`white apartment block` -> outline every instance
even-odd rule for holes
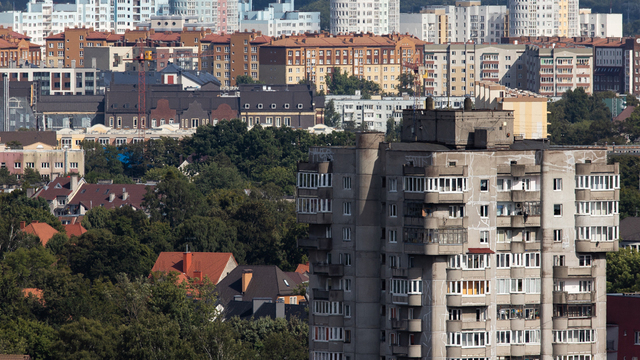
[[[522,57],[525,51],[525,45],[453,44],[445,45],[428,45],[425,50],[424,80],[425,94],[432,96],[474,96],[475,82],[483,80],[492,81],[508,87],[518,88],[526,85],[526,71]]]
[[[426,10],[444,10],[448,17],[447,34],[447,42],[465,42],[472,41],[477,44],[492,42],[500,42],[502,36],[506,36],[505,32],[507,19],[507,10],[506,6],[489,5],[481,5],[481,1],[457,1],[454,6],[446,6],[436,5],[427,7]]]
[[[435,44],[444,44],[449,42],[448,17],[444,9],[429,9],[417,14],[409,13],[400,13],[400,33],[408,33],[415,36],[424,41]]]
[[[376,35],[383,35],[400,31],[400,25],[399,0],[358,0],[354,1],[350,0],[331,0],[330,5],[330,30],[332,34],[345,33],[372,33]]]
[[[579,35],[579,9],[578,0],[510,0],[509,5],[509,36],[515,37],[522,36],[562,36],[573,37]]]
[[[240,23],[240,29],[244,31],[260,31],[263,35],[274,36],[320,32],[320,12],[301,12],[295,11],[294,4],[294,0],[285,0],[284,2],[272,3],[265,10],[252,11],[252,0],[248,0],[239,3]]]
[[[580,36],[591,37],[601,37],[605,38],[610,37],[616,37],[621,38],[623,35],[623,14],[591,13],[591,9],[580,9],[580,13],[579,17],[580,21]]]
[[[370,99],[362,99],[360,95],[327,95],[325,98],[325,107],[332,99],[334,103],[334,110],[340,114],[343,127],[345,122],[354,122],[355,128],[360,128],[364,121],[367,131],[374,131],[387,132],[387,119],[393,119],[397,123],[401,123],[403,119],[403,110],[413,108],[417,100],[419,108],[426,102],[426,97],[419,97],[416,99],[411,96],[385,97],[374,96]],[[448,107],[455,108],[461,108],[464,101],[464,97],[433,97],[435,108],[444,109]]]
[[[216,33],[232,33],[239,30],[239,1],[217,0],[208,0],[200,1],[190,0],[186,1],[168,0],[159,0],[156,4],[156,10],[158,14],[165,15],[195,16],[198,22],[204,24],[211,24],[211,29]]]

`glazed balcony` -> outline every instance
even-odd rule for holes
[[[392,319],[391,324],[392,322],[392,329],[400,331],[413,332],[422,332],[422,319],[404,319],[400,320],[396,319]]]
[[[587,304],[595,302],[595,292],[571,293],[564,291],[553,291],[553,303],[556,304],[584,303]]]

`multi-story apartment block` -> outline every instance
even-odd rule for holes
[[[95,125],[81,129],[73,129],[67,128],[56,131],[56,136],[60,147],[66,146],[71,150],[82,149],[82,145],[83,141],[93,141],[105,145],[118,146],[138,142],[138,141],[157,140],[163,137],[169,137],[177,140],[191,136],[195,133],[196,128],[180,129],[178,124],[170,125],[166,124],[156,128],[146,129],[143,139],[139,136],[142,135],[135,129],[116,129],[108,127],[102,124]]]
[[[252,0],[244,0],[239,2],[240,29],[244,31],[259,31],[268,36],[274,36],[311,33],[320,31],[320,12],[300,12],[295,10],[294,5],[294,0],[285,0],[284,2],[272,3],[268,7],[263,10],[252,11]]]
[[[509,2],[509,36],[567,36],[571,37],[579,35],[579,0],[513,0]]]
[[[0,74],[7,74],[9,81],[34,82],[33,94],[37,96],[50,95],[94,95],[102,92],[97,83],[99,72],[96,68],[38,68],[23,66],[25,67],[7,68],[0,70]]]
[[[255,80],[260,79],[260,48],[271,41],[271,37],[263,35],[259,32],[237,32],[232,34],[222,35],[211,34],[204,37],[199,41],[202,47],[202,70],[210,72],[221,81],[222,86],[227,87],[236,85],[236,77],[241,75],[248,76]]]
[[[509,87],[521,87],[526,81],[526,70],[522,58],[525,51],[525,45],[492,45],[488,44],[478,45],[470,43],[464,44],[430,45],[425,49],[424,72],[424,86],[426,95],[439,96],[463,96],[467,95],[474,96],[475,82],[481,80],[493,81]]]
[[[580,25],[580,36],[589,37],[600,37],[604,38],[615,37],[621,38],[623,35],[623,14],[595,13],[591,13],[591,9],[580,9],[579,21]]]
[[[495,42],[499,42],[502,37],[508,35],[507,6],[489,5],[481,5],[481,1],[456,1],[455,6],[449,5],[433,5],[426,7],[427,12],[437,10],[444,11],[447,15],[447,42],[461,42],[465,43],[471,41],[477,44]],[[417,36],[419,35],[409,32]]]
[[[549,148],[544,142],[513,140],[513,120],[508,111],[419,110],[417,118],[411,119],[412,109],[404,119],[402,143],[385,143],[383,133],[358,133],[355,147],[311,147],[308,163],[298,163],[297,221],[309,224],[309,238],[298,240],[298,246],[309,250],[310,269],[309,338],[310,359],[510,359],[576,359],[593,360],[606,358],[606,253],[618,250],[619,165],[608,165],[606,148]]]
[[[539,43],[535,45],[526,45],[526,50],[523,57],[526,70],[527,70],[526,79],[522,79],[521,86],[516,87],[536,92],[546,96],[557,97],[569,90],[574,90],[579,87],[589,94],[593,93],[593,49],[585,47],[569,45],[564,43],[552,44]]]
[[[260,47],[260,79],[266,83],[285,84],[296,84],[302,80],[308,80],[315,85],[318,90],[326,90],[326,79],[336,67],[351,75],[378,83],[383,92],[396,92],[399,74],[407,70],[404,64],[411,63],[419,65],[423,63],[425,42],[412,36],[395,34],[382,36],[377,36],[370,34],[342,35],[333,35],[323,33],[300,35],[278,38]]]
[[[84,174],[84,150],[78,150],[60,149],[44,148],[40,144],[40,148],[24,149],[13,149],[7,148],[3,142],[0,146],[0,167],[7,169],[10,173],[20,176],[24,173],[25,169],[30,168],[39,172],[43,179],[51,179],[71,173]]]
[[[426,42],[437,44],[445,44],[450,42],[448,26],[449,16],[445,13],[445,9],[427,9],[418,14],[406,13],[400,13],[400,33],[408,33]]]
[[[352,122],[358,129],[363,127],[361,123],[364,123],[364,128],[369,131],[378,131],[387,133],[387,119],[393,119],[397,123],[401,123],[403,119],[403,111],[406,109],[411,109],[415,106],[416,102],[424,103],[426,97],[419,96],[417,99],[409,95],[397,96],[373,96],[369,99],[363,99],[361,95],[325,95],[325,108],[331,100],[334,104],[334,110],[339,114],[343,129],[347,123]],[[439,97],[434,99],[434,104],[435,108],[459,108],[463,105],[464,97]]]
[[[139,62],[131,60],[139,56],[140,48],[135,46],[110,47],[104,46],[100,47],[95,47],[85,48],[84,56],[88,61],[84,63],[84,67],[94,67],[103,71],[114,71],[118,72],[133,71],[139,66]],[[146,69],[150,71],[162,71],[173,63],[184,70],[200,70],[199,46],[178,46],[176,47],[144,47],[144,52],[151,52],[151,60],[147,60]]]
[[[382,0],[378,1],[366,0],[351,1],[347,0],[330,0],[330,33],[335,34],[366,33],[371,33],[375,35],[383,35],[400,31],[400,5],[399,0]]]

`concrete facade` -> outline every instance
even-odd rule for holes
[[[580,36],[593,37],[600,37],[605,38],[614,37],[621,38],[623,35],[623,14],[591,13],[591,9],[580,9],[580,13],[579,17],[580,21]]]
[[[579,35],[579,0],[514,0],[509,2],[509,36],[567,36],[571,37]]]
[[[355,147],[311,147],[308,162],[298,164],[297,221],[309,224],[309,238],[297,241],[299,246],[310,250],[310,359],[362,360],[397,359],[566,359],[603,360],[606,356],[606,252],[617,250],[619,184],[618,164],[607,165],[606,148],[551,148],[545,142],[513,140],[513,116],[507,111],[420,110],[414,120],[409,110],[404,118],[402,143],[383,143],[383,133],[358,133]],[[594,213],[585,208],[594,203],[606,203],[607,211]]]
[[[263,10],[253,10],[251,0],[244,0],[239,3],[240,29],[246,31],[259,31],[263,34],[269,36],[276,36],[320,32],[320,12],[300,12],[295,10],[294,4],[294,0],[286,0],[283,2],[270,3],[268,7]]]
[[[424,11],[445,11],[447,18],[447,41],[443,43],[461,42],[464,43],[469,41],[477,44],[486,43],[499,42],[501,38],[508,35],[508,12],[506,6],[490,5],[481,5],[481,1],[456,1],[454,5],[431,5],[426,7]],[[419,37],[421,37],[417,34],[413,34]]]
[[[375,35],[382,35],[391,34],[400,30],[400,4],[399,0],[383,0],[379,1],[363,0],[352,1],[346,0],[330,0],[330,33],[335,34],[364,33],[371,33]]]

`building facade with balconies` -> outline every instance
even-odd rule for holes
[[[355,147],[311,147],[308,162],[298,164],[297,221],[309,224],[309,238],[299,240],[298,246],[309,250],[310,270],[310,359],[354,360],[359,359],[527,359],[594,360],[606,357],[606,252],[617,251],[619,185],[618,164],[607,164],[606,148],[552,148],[545,141],[513,140],[513,114],[509,111],[407,110],[403,118],[402,143],[384,143],[384,133],[358,133]]]

